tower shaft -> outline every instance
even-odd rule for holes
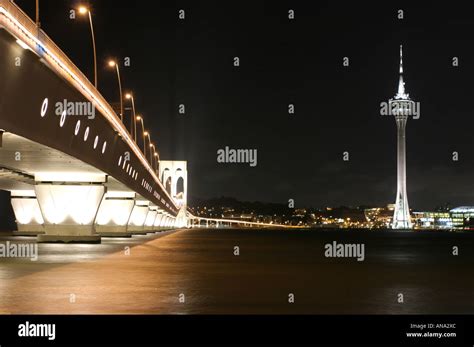
[[[408,229],[412,227],[407,196],[406,181],[406,131],[407,115],[396,115],[397,133],[397,191],[394,215],[392,226],[395,229]]]

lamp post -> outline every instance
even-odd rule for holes
[[[154,155],[151,157],[155,159],[155,169],[158,175],[159,157],[159,155],[154,144],[150,142],[150,148],[153,148],[153,151],[150,150],[150,155]]]
[[[147,131],[146,130],[143,134],[143,147],[146,148],[146,139],[148,136],[148,142],[149,144],[151,140],[150,137],[150,133]],[[145,154],[145,159],[148,160],[148,158],[146,156],[146,149],[144,154],[143,152],[144,156]],[[151,161],[150,164],[151,165],[153,166],[153,164]],[[150,150],[151,152],[151,149]]]
[[[153,153],[152,148],[153,146],[151,142],[151,137],[149,132],[147,130],[145,136],[149,137],[148,138],[149,148],[149,161],[151,166],[153,167]]]
[[[157,174],[159,174],[159,154],[156,152],[154,152],[155,162],[156,167],[155,168]]]
[[[143,152],[146,160],[148,160],[147,157],[146,152],[147,154],[146,147],[146,137],[150,138],[149,137],[149,133],[146,131],[144,131],[143,134]],[[150,164],[151,166],[151,163]]]
[[[36,0],[36,25],[39,29],[40,26],[39,15],[39,0]]]
[[[89,9],[83,6],[79,7],[79,13],[83,15],[88,14],[91,30],[94,58],[94,84],[96,89],[98,88],[97,75],[97,66],[96,49],[94,32],[92,18],[91,13]]]
[[[140,121],[141,122],[142,130],[143,148],[143,153],[146,159],[146,136],[149,134],[147,133],[149,132],[145,131],[144,124],[142,116],[138,115],[136,117],[136,121]]]
[[[112,67],[116,66],[116,70],[119,88],[120,98],[120,116],[122,123],[123,121],[123,101],[122,90],[120,74],[118,65],[115,61],[111,60],[110,62],[109,60],[109,66]]]
[[[150,156],[153,163],[153,157],[155,160],[155,171],[159,170],[158,169],[158,163],[159,157],[157,151],[156,153],[156,148],[154,144],[152,143],[150,143],[150,148],[153,148],[153,152],[151,149],[150,152]]]
[[[152,143],[151,142],[151,138],[149,133],[147,133],[149,144],[150,150],[149,148],[150,158],[150,163],[153,167],[153,153],[152,148],[154,147]]]
[[[131,93],[127,93],[125,96],[126,99],[131,100],[132,108],[132,112],[133,114],[131,124],[131,128],[130,130],[132,134],[133,138],[136,143],[137,139],[136,122],[136,115],[135,111],[134,98],[132,94]]]

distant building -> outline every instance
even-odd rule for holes
[[[416,229],[451,229],[474,230],[474,206],[461,206],[447,211],[421,212],[414,212],[413,215]]]
[[[461,229],[470,230],[474,230],[474,206],[461,206],[450,210],[450,216],[452,220],[452,224],[454,228]]]
[[[453,224],[452,219],[449,212],[413,212],[413,217],[415,228],[420,229],[453,229]]]

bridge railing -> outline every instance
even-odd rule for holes
[[[30,47],[32,51],[42,58],[48,63],[52,70],[65,79],[84,95],[100,112],[127,143],[143,164],[169,199],[176,209],[178,209],[175,203],[150,165],[124,125],[111,106],[84,74],[54,42],[44,31],[37,27],[35,22],[22,10],[14,3],[9,0],[0,0],[0,14],[5,20],[0,19],[0,25],[4,26],[19,39]]]

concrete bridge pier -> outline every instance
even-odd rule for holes
[[[172,216],[170,214],[166,213],[165,219],[163,223],[162,223],[164,228],[166,229],[170,229],[174,228],[175,225],[174,224],[175,218]]]
[[[160,232],[162,228],[161,227],[161,222],[164,216],[164,211],[158,208],[157,211],[157,212],[153,225],[153,230],[156,232]]]
[[[175,217],[171,216],[170,219],[169,226],[172,230],[173,229],[177,227],[177,219]]]
[[[176,217],[173,217],[173,227],[178,228],[180,228],[189,227],[188,223],[187,210],[186,205],[183,205],[180,209]]]
[[[135,200],[135,204],[132,211],[128,224],[128,232],[132,234],[139,234],[143,235],[147,233],[145,229],[145,223],[149,210],[149,201],[139,200]]]
[[[131,237],[131,235],[128,231],[128,224],[135,202],[135,198],[136,194],[134,192],[120,191],[108,191],[105,195],[101,203],[96,220],[96,231],[100,236],[107,237]]]
[[[158,207],[154,205],[150,206],[145,220],[144,229],[146,231],[149,233],[154,233],[154,222],[156,218]]]
[[[44,221],[34,190],[16,190],[11,192],[11,204],[14,212],[18,230],[13,233],[18,236],[36,236],[44,233],[44,229],[43,225]]]
[[[37,199],[44,221],[44,234],[38,235],[38,242],[69,242],[100,243],[100,236],[95,231],[95,220],[102,200],[106,190],[105,186],[106,178],[104,175],[85,174],[53,173],[46,173],[44,174],[35,174],[35,184],[34,188]]]
[[[160,223],[160,227],[166,230],[167,228],[168,230],[169,216],[167,212],[164,212],[163,216]]]
[[[155,220],[155,228],[160,231],[164,230],[163,229],[163,224],[166,216],[165,212],[161,210],[158,214]]]
[[[164,219],[163,225],[165,228],[166,229],[171,229],[171,215],[168,213],[166,213],[165,220]]]

